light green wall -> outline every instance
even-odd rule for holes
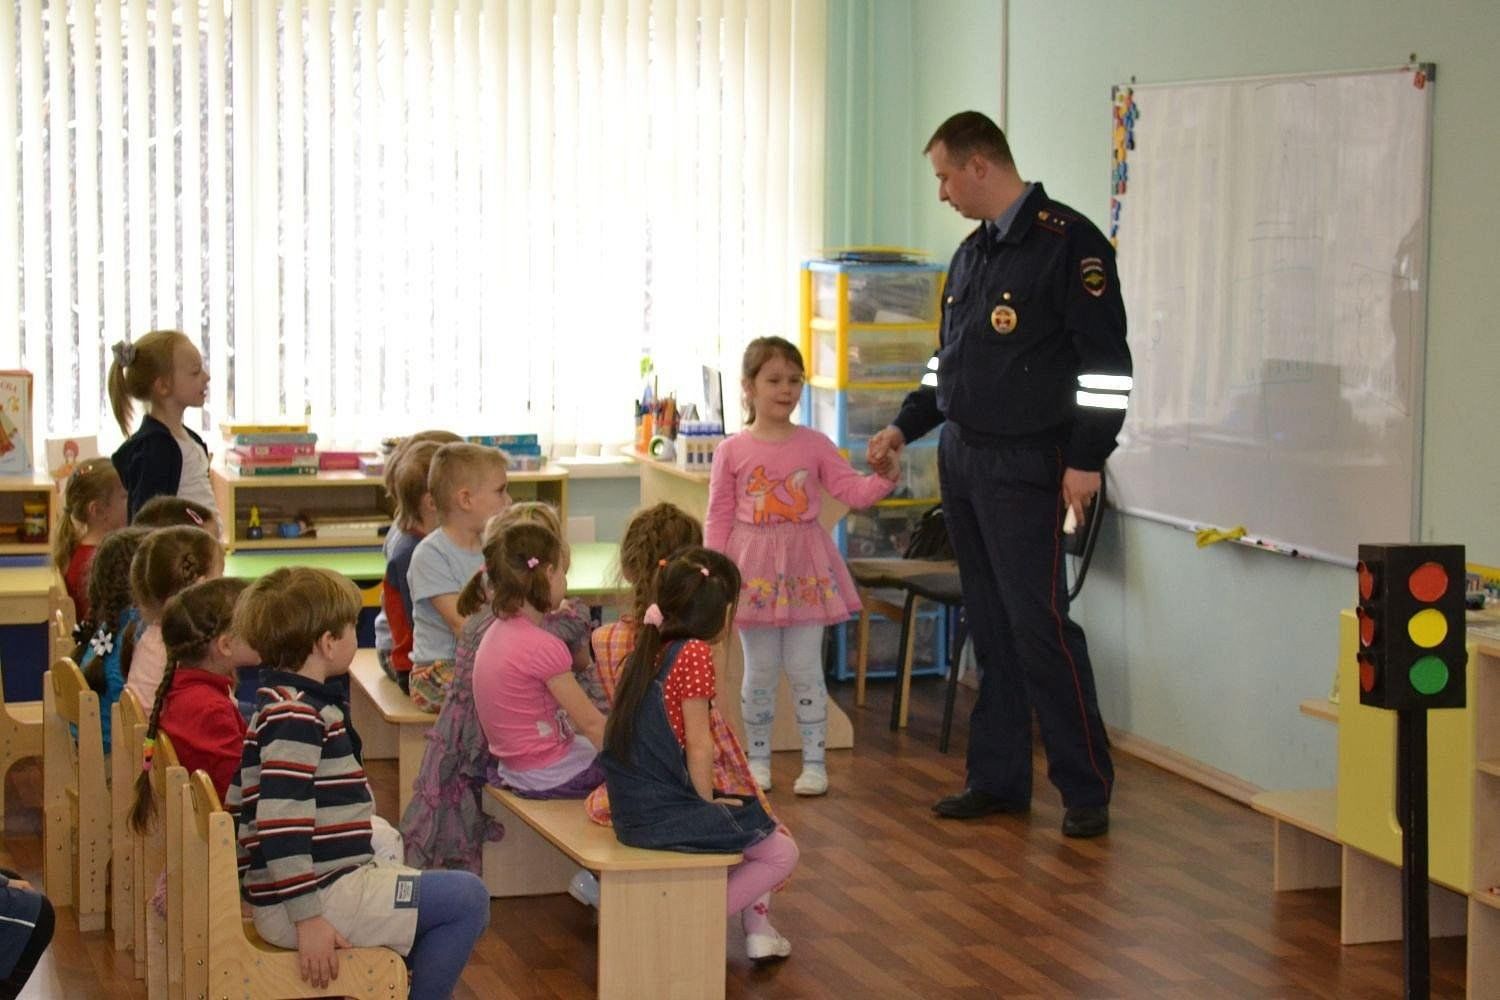
[[[1008,25],[1002,25],[999,3],[832,0],[908,42],[910,55],[894,59],[834,19],[830,128],[850,103],[862,108],[848,142],[893,157],[893,164],[863,177],[860,200],[833,207],[844,187],[840,161],[829,160],[830,242],[841,230],[872,241],[913,243],[945,256],[964,229],[934,197],[919,149],[938,119],[965,106],[993,112],[1000,79],[994,41],[1008,28],[1008,133],[1024,176],[1045,181],[1051,194],[1102,222],[1108,199],[1110,87],[1135,75],[1141,82],[1382,67],[1403,63],[1411,52],[1438,65],[1435,111],[1422,528],[1424,538],[1465,542],[1474,560],[1500,564],[1494,497],[1500,494],[1500,457],[1486,413],[1493,386],[1500,385],[1500,339],[1493,333],[1500,306],[1492,233],[1500,232],[1500,204],[1492,180],[1499,155],[1500,18],[1492,1],[1306,0],[1134,0],[1126,5],[1076,0],[1011,0]],[[1288,787],[1331,783],[1335,768],[1334,728],[1297,715],[1297,701],[1326,694],[1337,654],[1337,610],[1351,604],[1352,574],[1334,567],[1225,546],[1199,551],[1188,534],[1134,518],[1111,518],[1077,615],[1088,629],[1103,710],[1108,722],[1261,786]],[[879,94],[906,87],[907,95],[883,104],[853,85],[876,65],[892,66]]]
[[[994,116],[999,114],[1001,30],[997,4],[991,0],[939,0],[920,4],[909,0],[828,0],[830,52],[827,156],[826,245],[839,246],[875,243],[918,248],[945,260],[969,226],[936,198],[936,185],[920,152],[936,125],[956,110],[977,109]],[[956,30],[964,35],[965,53],[962,61],[951,59],[949,36]]]

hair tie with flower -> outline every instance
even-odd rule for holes
[[[115,343],[112,348],[113,357],[118,364],[123,367],[129,366],[134,362],[136,355],[136,349],[134,344],[122,340]]]
[[[663,625],[663,615],[661,610],[656,603],[652,603],[646,610],[642,618],[642,624],[648,626],[659,628]]]
[[[96,656],[101,658],[110,654],[114,647],[113,631],[101,625],[94,633],[90,641],[90,646]]]
[[[539,558],[534,556],[526,559],[526,565],[528,569],[532,570],[536,569],[540,562]]]

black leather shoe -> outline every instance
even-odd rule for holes
[[[1072,838],[1090,838],[1100,836],[1108,832],[1109,826],[1109,813],[1107,805],[1097,807],[1074,807],[1066,810],[1061,830],[1065,836]]]
[[[1029,810],[1026,805],[1018,806],[978,789],[966,788],[963,792],[943,798],[931,807],[939,817],[958,819],[971,819],[993,814],[1010,813],[1023,813]]]

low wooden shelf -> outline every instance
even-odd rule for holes
[[[389,519],[394,511],[381,476],[355,471],[322,472],[306,476],[242,476],[217,465],[211,472],[215,498],[225,529],[226,550],[331,549],[356,549],[379,548],[383,540],[378,536],[350,538],[282,537],[276,527],[305,512],[346,515],[361,515]],[[509,472],[509,492],[514,500],[542,500],[555,506],[566,523],[568,470],[550,464],[539,470]],[[250,506],[261,506],[263,538],[251,539],[246,536]]]

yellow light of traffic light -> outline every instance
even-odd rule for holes
[[[1449,625],[1446,617],[1440,610],[1429,608],[1419,612],[1408,621],[1408,633],[1412,642],[1419,647],[1429,649],[1438,646],[1447,638]]]

